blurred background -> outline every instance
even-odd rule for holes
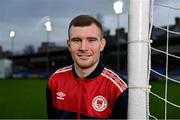
[[[53,72],[59,68],[67,65],[72,64],[71,56],[66,46],[67,34],[68,25],[72,18],[80,14],[88,14],[94,16],[103,24],[104,32],[104,36],[107,40],[107,44],[101,58],[104,64],[121,74],[125,78],[127,78],[127,52],[128,30],[128,7],[129,5],[128,0],[121,0],[123,4],[122,10],[119,14],[114,11],[113,5],[116,0],[57,0],[1,0],[0,3],[0,76],[0,118],[47,118],[45,100],[45,92],[47,81]],[[167,10],[162,7],[154,7],[154,24],[166,29],[169,24],[169,29],[176,32],[180,32],[180,11],[172,11],[167,13]],[[153,26],[151,37],[153,40],[152,46],[165,52],[166,47],[167,33],[157,27]],[[165,75],[165,55],[152,52],[152,67],[161,73]],[[171,34],[168,36],[170,40],[169,45],[169,52],[174,54],[180,57],[180,35]],[[180,81],[180,63],[178,59],[169,58],[169,74]],[[178,8],[180,5],[180,0],[155,0],[155,4],[161,4],[171,6]],[[150,79],[156,87],[161,86],[161,78],[155,74],[152,74]],[[152,111],[161,119],[163,115],[159,112],[163,110],[154,108]],[[180,118],[177,114],[179,111],[170,113],[170,118]],[[174,91],[180,90],[178,86]],[[175,100],[180,101],[179,97]]]

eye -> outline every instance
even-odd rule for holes
[[[78,38],[72,38],[71,41],[74,42],[80,42],[82,40]]]
[[[91,42],[96,41],[93,39],[88,40]]]
[[[89,42],[93,42],[97,41],[97,39],[93,38],[88,39]]]

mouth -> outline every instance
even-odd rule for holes
[[[89,59],[91,55],[78,55],[79,58],[83,60],[85,60]]]

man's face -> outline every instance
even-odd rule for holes
[[[69,50],[71,53],[72,58],[76,66],[80,68],[88,68],[92,67],[98,63],[99,62],[100,54],[100,53],[104,48],[106,42],[104,38],[103,39],[100,30],[95,24],[91,24],[90,26],[77,27],[73,26],[70,28],[69,35],[68,46]]]

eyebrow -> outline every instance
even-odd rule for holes
[[[99,40],[95,37],[87,37],[87,39],[94,39]]]
[[[81,39],[79,37],[74,37],[69,40]]]
[[[72,38],[71,39],[71,40],[82,39],[79,37],[74,37]],[[94,37],[87,37],[87,39],[94,39],[98,40],[98,38]]]

